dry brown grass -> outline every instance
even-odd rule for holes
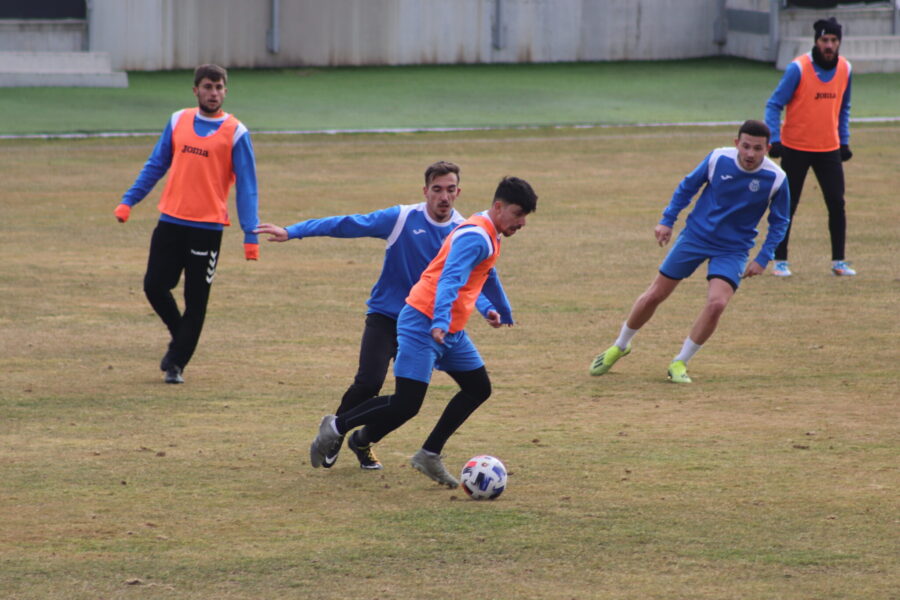
[[[529,178],[542,198],[526,230],[506,241],[499,268],[520,326],[498,332],[476,323],[471,330],[492,374],[496,394],[446,446],[450,466],[483,451],[503,457],[512,472],[509,491],[495,503],[474,503],[432,485],[405,466],[452,392],[448,377],[438,374],[421,415],[380,444],[384,473],[361,473],[346,456],[330,471],[309,469],[306,449],[321,415],[333,409],[353,375],[367,292],[380,267],[383,244],[376,240],[307,240],[265,245],[259,263],[243,262],[238,230],[227,231],[204,336],[182,386],[165,386],[156,367],[167,336],[142,295],[141,283],[158,192],[133,211],[130,223],[116,225],[111,210],[149,153],[152,139],[0,143],[2,199],[0,288],[0,598],[372,598],[886,599],[898,597],[898,308],[897,127],[857,127],[848,175],[849,256],[861,271],[856,279],[830,276],[825,210],[817,187],[810,178],[794,230],[791,280],[763,277],[745,282],[713,338],[692,363],[693,386],[669,386],[664,373],[702,302],[704,282],[699,276],[685,282],[635,341],[635,351],[603,379],[585,374],[592,356],[611,342],[634,297],[644,289],[663,255],[652,239],[652,227],[678,181],[709,149],[730,142],[731,129],[545,131],[256,139],[264,220],[281,223],[418,201],[424,165],[442,157],[463,165],[462,212],[481,210],[501,174]]]

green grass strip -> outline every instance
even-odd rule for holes
[[[657,123],[707,121],[734,121],[762,117],[765,103],[782,74],[770,65],[731,57],[679,61],[437,66],[231,70],[227,108],[254,130],[307,130],[460,127],[495,127]],[[164,126],[168,114],[179,107],[194,105],[188,71],[131,72],[127,89],[89,88],[0,88],[0,134],[15,134],[136,131],[158,132]],[[853,83],[853,118],[892,117],[900,115],[900,73],[855,75]]]

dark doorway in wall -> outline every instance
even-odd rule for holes
[[[0,19],[85,19],[87,10],[86,0],[6,0],[0,3]]]

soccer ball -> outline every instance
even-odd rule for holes
[[[507,483],[507,472],[503,463],[495,457],[487,455],[477,455],[466,462],[461,474],[461,486],[468,496],[475,500],[495,500],[504,490]]]

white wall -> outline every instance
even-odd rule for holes
[[[280,0],[280,48],[277,54],[268,53],[265,36],[270,24],[270,0],[91,0],[89,4],[89,49],[111,53],[114,69],[143,70],[190,68],[202,62],[216,62],[228,67],[376,65],[679,59],[719,54],[720,48],[712,41],[717,0],[474,0]],[[498,3],[502,22],[500,48],[495,47],[492,29]]]

